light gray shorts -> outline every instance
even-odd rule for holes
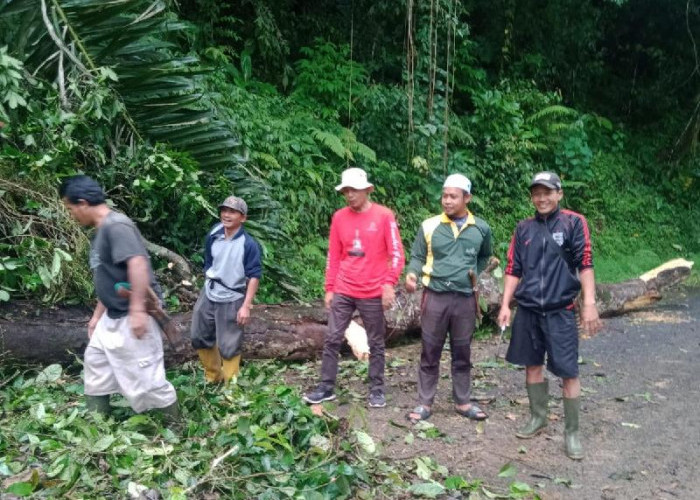
[[[176,402],[177,398],[175,390],[171,383],[166,380],[161,332],[155,320],[151,317],[147,331],[143,337],[138,339],[132,334],[128,316],[116,319],[109,318],[105,312],[96,326],[84,355],[85,395],[98,396],[119,393],[123,395],[135,412],[139,413],[147,410],[166,407]]]

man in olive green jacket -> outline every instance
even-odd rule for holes
[[[470,348],[472,335],[475,328],[478,304],[475,297],[470,274],[477,276],[486,266],[491,255],[491,230],[487,223],[470,212],[467,207],[471,197],[471,182],[463,174],[452,174],[444,181],[441,202],[444,213],[423,221],[413,245],[405,285],[408,292],[416,291],[419,275],[424,288],[421,309],[422,346],[418,385],[419,404],[407,417],[412,423],[429,418],[437,388],[440,359],[448,331],[450,335],[453,393],[456,413],[474,420],[484,420],[488,415],[475,404],[470,403],[471,374]]]

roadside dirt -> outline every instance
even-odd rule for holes
[[[651,310],[605,320],[603,330],[597,337],[581,341],[581,376],[583,388],[581,423],[586,459],[576,463],[564,455],[563,414],[559,381],[550,375],[550,424],[544,433],[531,440],[518,440],[513,434],[529,414],[523,371],[503,362],[507,346],[496,337],[473,344],[473,396],[491,417],[480,425],[453,412],[448,349],[443,354],[440,383],[433,415],[429,420],[439,432],[416,429],[405,420],[404,414],[415,406],[416,383],[420,346],[418,342],[387,350],[387,408],[367,410],[366,367],[352,360],[343,361],[338,383],[338,401],[324,404],[324,411],[348,419],[353,426],[364,428],[380,445],[380,453],[385,460],[405,463],[414,468],[414,459],[427,456],[448,469],[450,475],[482,480],[493,491],[506,492],[511,481],[527,482],[544,499],[700,499],[700,478],[697,465],[700,447],[700,362],[700,291],[674,293]],[[297,381],[305,390],[314,384],[319,366],[318,362]],[[498,478],[499,470],[510,462],[518,472],[509,478]]]

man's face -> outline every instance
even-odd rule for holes
[[[238,211],[227,207],[220,207],[220,219],[225,229],[232,230],[237,230],[246,219],[245,215]]]
[[[453,187],[447,187],[443,189],[441,201],[442,207],[445,213],[449,217],[464,217],[467,213],[467,205],[471,199],[471,195],[466,193],[461,189]]]
[[[62,200],[64,206],[74,220],[76,220],[80,225],[85,226],[90,225],[90,220],[87,213],[87,208],[90,206],[83,200],[79,200],[79,202],[75,204],[71,203],[65,196]]]
[[[344,196],[347,204],[352,210],[359,211],[364,207],[368,200],[370,189],[358,190],[350,187],[346,187],[341,191]]]
[[[545,216],[555,211],[559,203],[563,196],[563,191],[552,189],[542,185],[536,185],[531,190],[531,199],[537,211],[541,215]]]

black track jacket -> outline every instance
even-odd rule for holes
[[[508,260],[505,273],[520,278],[514,296],[519,306],[536,311],[546,312],[571,306],[581,287],[578,277],[578,271],[593,267],[593,263],[589,229],[586,220],[582,215],[572,211],[559,208],[545,218],[538,214],[531,218],[519,221],[511,241],[507,256]],[[553,245],[559,245],[563,251],[563,257],[561,252]]]

